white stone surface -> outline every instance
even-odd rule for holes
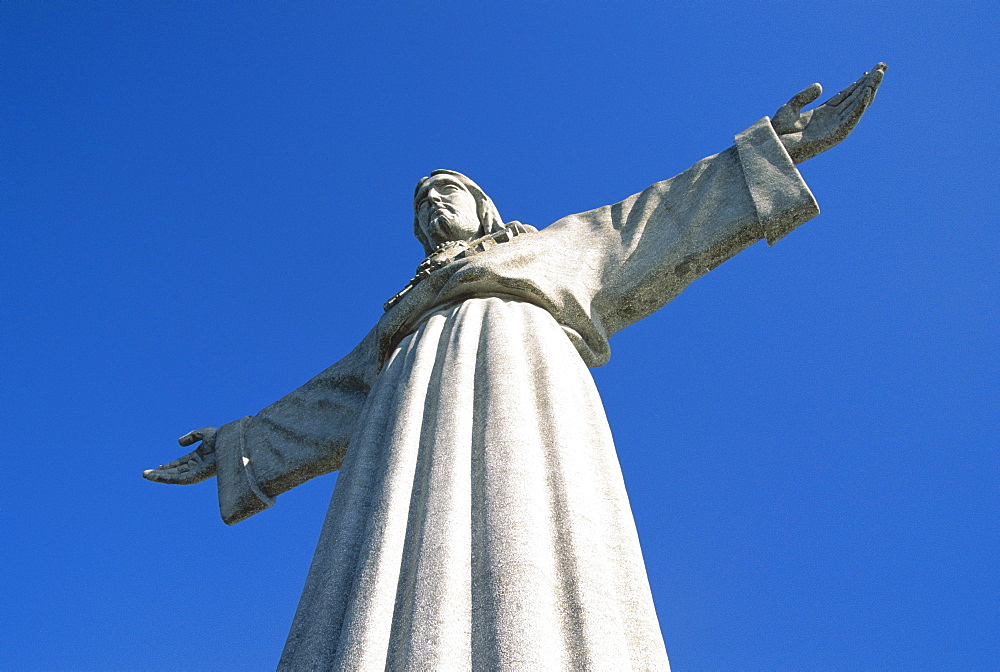
[[[606,337],[660,307],[695,278],[769,232],[774,239],[817,212],[814,202],[766,119],[738,137],[736,147],[702,161],[683,174],[616,205],[569,217],[538,233],[524,233],[476,254],[474,250],[426,275],[393,306],[359,350],[295,394],[237,425],[223,426],[218,437],[220,494],[224,514],[230,522],[269,505],[277,494],[304,477],[335,467],[328,456],[346,454],[318,549],[279,669],[669,669],[611,436],[587,366],[603,364],[610,354]],[[468,180],[444,173],[430,181]],[[358,418],[340,427],[334,416]]]
[[[881,65],[822,107],[801,114],[811,87],[778,111],[779,122],[765,118],[737,137],[735,146],[614,205],[564,218],[539,232],[516,222],[504,225],[491,201],[469,178],[450,171],[437,171],[417,185],[414,229],[429,255],[405,289],[388,302],[384,317],[352,353],[292,393],[252,417],[185,435],[182,446],[204,441],[193,453],[145,475],[152,480],[191,484],[217,473],[221,514],[230,525],[271,506],[279,494],[319,474],[341,469],[319,544],[279,667],[286,670],[616,669],[665,670],[668,664],[609,427],[587,367],[604,365],[610,355],[608,337],[662,307],[694,280],[757,240],[775,241],[819,211],[794,165],[845,137],[872,98],[885,68]]]
[[[363,669],[612,669],[629,660],[636,669],[666,669],[667,663],[624,486],[600,400],[586,366],[553,317],[541,307],[511,298],[472,298],[435,312],[400,343],[373,387],[346,456],[310,574],[282,660],[281,669]]]

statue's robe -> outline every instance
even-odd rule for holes
[[[341,469],[330,507],[279,669],[372,669],[668,669],[667,659],[616,454],[598,393],[587,368],[609,361],[608,337],[662,307],[695,279],[761,238],[771,243],[819,212],[813,197],[765,118],[737,137],[735,146],[619,203],[562,219],[539,232],[524,234],[438,269],[402,296],[354,351],[305,385],[257,414],[221,427],[217,436],[219,496],[223,519],[231,524],[273,505],[275,496],[317,475]]]

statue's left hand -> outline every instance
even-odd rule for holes
[[[822,92],[821,84],[815,83],[798,93],[775,113],[771,123],[794,163],[798,164],[826,150],[842,141],[852,131],[875,96],[887,67],[884,63],[880,63],[851,85],[815,109],[802,113],[802,107],[816,99]]]
[[[206,427],[187,433],[178,440],[179,445],[186,447],[200,441],[202,442],[193,452],[154,469],[150,469],[143,472],[143,477],[151,481],[172,484],[195,484],[216,475],[215,439],[217,432],[216,427]]]

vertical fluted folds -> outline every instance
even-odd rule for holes
[[[559,325],[543,308],[501,297],[473,298],[433,314],[400,344],[376,382],[346,456],[316,554],[280,667],[289,670],[323,669],[418,670],[463,669],[667,669],[667,660],[653,607],[635,529],[605,415],[589,371]]]

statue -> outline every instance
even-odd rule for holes
[[[874,97],[886,69],[883,63],[811,112],[801,110],[822,93],[819,83],[806,88],[778,110],[735,137],[735,145],[614,205],[563,218],[540,231],[518,222],[504,223],[492,201],[472,180],[457,172],[438,170],[418,182],[414,200],[414,231],[428,255],[411,282],[385,305],[385,315],[351,353],[298,389],[254,416],[188,433],[179,440],[182,447],[201,442],[192,453],[143,474],[151,481],[189,485],[217,475],[221,517],[231,525],[273,505],[277,496],[313,477],[341,469],[320,540],[278,669],[282,670],[343,669],[669,669],[623,480],[603,407],[588,369],[609,361],[608,337],[664,306],[691,282],[761,238],[772,244],[819,211],[796,166],[845,139]]]

